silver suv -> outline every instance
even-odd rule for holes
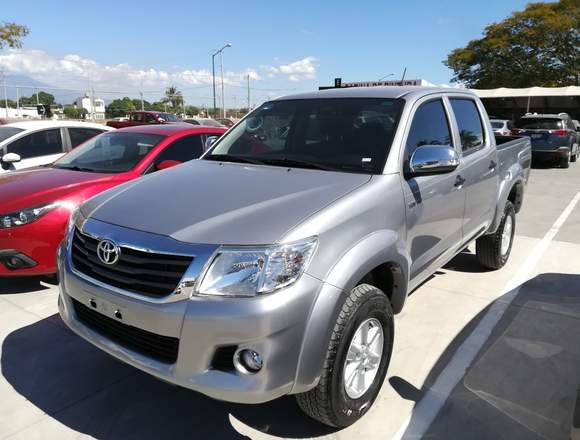
[[[159,378],[219,399],[244,403],[259,403],[294,393],[302,410],[323,423],[341,428],[354,422],[370,408],[384,382],[393,346],[395,313],[401,312],[408,294],[475,239],[480,264],[492,269],[503,267],[510,255],[515,228],[515,214],[521,207],[531,159],[529,138],[502,137],[498,146],[480,99],[467,90],[395,87],[334,90],[285,97],[263,104],[226,133],[201,159],[121,185],[86,202],[73,216],[59,254],[60,316],[73,331],[113,356]]]

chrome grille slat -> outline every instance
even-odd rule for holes
[[[97,248],[99,240],[83,234],[77,228],[73,236],[71,249],[72,253],[72,261],[76,270],[99,281],[124,290],[156,298],[164,297],[175,290],[194,257],[165,254],[151,253],[125,247],[121,247],[120,257],[117,263],[113,265],[106,265],[97,257]]]

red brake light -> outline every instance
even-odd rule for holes
[[[558,130],[554,130],[552,133],[553,135],[558,136],[564,137],[569,135],[569,130],[565,129],[560,129]]]

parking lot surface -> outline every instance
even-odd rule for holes
[[[402,313],[396,317],[395,344],[392,360],[382,392],[371,411],[353,426],[337,432],[304,417],[290,396],[267,404],[247,406],[219,402],[187,390],[166,384],[119,362],[72,334],[61,322],[56,310],[58,287],[48,279],[0,279],[0,339],[1,353],[0,402],[0,439],[64,439],[88,436],[98,438],[180,438],[197,439],[296,438],[354,439],[378,438],[569,439],[577,391],[580,387],[580,187],[580,164],[572,164],[570,169],[533,168],[522,211],[517,216],[516,238],[510,261],[502,270],[487,273],[476,264],[473,245],[412,293]]]

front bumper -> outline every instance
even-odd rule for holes
[[[58,256],[60,281],[59,312],[64,322],[77,334],[111,355],[131,365],[168,382],[197,391],[216,399],[240,403],[259,403],[269,401],[291,392],[295,383],[304,334],[310,311],[323,283],[305,273],[293,286],[271,294],[250,298],[224,298],[204,296],[194,296],[166,302],[151,302],[125,295],[114,289],[110,289],[73,270],[68,252],[63,243]],[[115,312],[120,310],[123,323],[155,334],[180,339],[176,362],[170,364],[161,362],[116,342],[106,335],[95,330],[79,319],[74,307],[73,299],[96,310],[111,319],[115,319]],[[253,349],[263,357],[263,368],[256,374],[243,373],[236,369],[225,371],[214,368],[212,363],[219,348],[236,346],[236,353],[244,349]]]
[[[0,253],[4,252],[7,255],[20,255],[25,259],[30,260],[30,264],[22,268],[9,268],[0,258],[0,276],[31,276],[53,274],[57,272],[56,261],[56,253],[58,246],[63,239],[69,212],[64,213],[57,209],[34,222],[23,226],[5,229],[0,229]]]

